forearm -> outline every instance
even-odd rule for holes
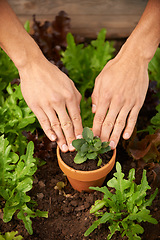
[[[149,62],[152,58],[160,42],[160,0],[149,0],[144,12],[138,24],[130,36],[127,40],[125,46],[124,44],[124,49],[128,48],[127,49],[127,52],[131,53],[135,56],[136,55],[144,60],[144,61]]]
[[[39,48],[35,42],[31,37],[26,31],[9,5],[6,0],[0,0],[0,45],[3,49],[9,56],[15,64],[17,68],[20,68],[26,65],[29,61],[37,59],[37,61],[40,54],[41,56],[41,52]]]

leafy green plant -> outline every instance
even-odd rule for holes
[[[138,185],[134,182],[135,176],[135,169],[131,169],[129,173],[128,180],[124,179],[124,175],[122,172],[121,166],[118,161],[116,164],[116,171],[113,178],[107,182],[107,186],[115,189],[115,193],[111,193],[106,186],[100,188],[98,187],[90,187],[90,189],[96,190],[105,194],[102,200],[97,200],[89,212],[94,214],[99,218],[90,227],[85,233],[84,235],[87,236],[95,229],[101,224],[108,223],[109,227],[110,233],[106,239],[111,239],[115,232],[118,231],[120,232],[122,237],[127,236],[131,240],[135,240],[142,239],[138,235],[143,233],[144,231],[143,227],[137,223],[145,222],[146,221],[154,224],[158,223],[156,219],[152,218],[150,214],[150,210],[146,208],[151,205],[158,192],[158,189],[156,189],[149,199],[146,199],[146,191],[151,188],[148,184],[146,174],[146,170],[143,170],[143,174],[140,185]]]
[[[22,95],[21,91],[20,86],[8,84],[6,91],[8,93],[8,97],[4,100],[3,106],[0,106],[0,133],[5,135],[8,139],[11,145],[12,145],[12,149],[16,152],[17,150],[20,154],[24,154],[24,151],[27,145],[27,141],[25,136],[21,133],[24,131],[29,131],[33,132],[39,124],[34,114],[31,110],[27,105]]]
[[[149,63],[148,67],[149,77],[150,81],[154,81],[156,82],[156,86],[159,90],[160,89],[160,56],[160,48],[157,48],[157,49],[154,56],[150,62]],[[149,132],[149,134],[154,134],[157,129],[160,129],[160,105],[159,103],[156,107],[157,113],[151,118],[150,123],[147,127],[146,129],[138,131],[139,132]],[[158,96],[158,99],[160,99],[160,95],[159,91],[158,91],[156,95]]]
[[[93,116],[92,112],[89,109],[91,105],[91,100],[90,96],[94,86],[95,79],[100,72],[108,61],[113,58],[113,54],[115,50],[113,46],[113,42],[105,41],[106,35],[106,29],[102,29],[99,33],[97,39],[92,41],[86,46],[83,44],[76,44],[73,35],[70,33],[68,33],[67,38],[67,49],[62,53],[62,59],[61,59],[68,71],[69,76],[74,82],[76,86],[82,95],[81,108],[81,112],[83,125],[91,127]]]
[[[138,131],[141,132],[149,132],[149,134],[154,134],[156,130],[160,129],[160,105],[159,103],[156,107],[157,113],[151,118],[150,123],[147,127],[146,129]]]
[[[5,52],[0,48],[0,106],[2,106],[4,102],[4,99],[6,95],[5,90],[8,85],[11,81],[19,76],[18,71],[14,64]]]
[[[0,240],[21,240],[24,238],[20,235],[16,236],[18,233],[18,231],[14,231],[16,232],[13,231],[11,232],[7,232],[3,235],[0,234]]]
[[[97,166],[100,166],[102,162],[101,157],[100,159],[99,154],[102,154],[111,150],[110,145],[109,147],[109,142],[102,142],[100,138],[94,136],[92,131],[90,128],[86,127],[83,130],[82,134],[83,138],[81,139],[77,139],[72,141],[72,145],[74,146],[77,151],[77,153],[74,159],[74,161],[76,164],[80,164],[84,162],[88,159],[99,159]]]
[[[149,63],[148,67],[149,73],[149,77],[151,81],[155,81],[157,82],[157,86],[160,88],[160,67],[159,69],[160,63],[160,48],[157,48],[157,49],[154,56],[150,62]]]
[[[5,199],[5,206],[3,210],[4,215],[3,216],[3,222],[9,222],[12,218],[15,213],[17,213],[17,217],[23,221],[28,232],[31,234],[33,233],[32,227],[32,223],[31,218],[38,217],[36,216],[42,217],[46,217],[48,216],[47,212],[42,212],[38,210],[34,211],[27,204],[32,200],[26,193],[32,189],[33,179],[32,175],[36,172],[37,168],[36,164],[36,160],[33,156],[34,146],[33,142],[29,142],[27,147],[26,154],[19,157],[15,152],[11,151],[11,145],[9,145],[9,141],[2,135],[0,138],[0,195]]]

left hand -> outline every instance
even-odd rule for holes
[[[136,54],[126,51],[122,48],[123,49],[113,60],[109,61],[101,72],[96,79],[95,84],[94,90],[92,96],[92,112],[95,113],[93,124],[93,131],[95,136],[99,136],[102,141],[110,141],[110,145],[112,149],[116,148],[121,134],[124,128],[123,139],[129,139],[134,129],[137,120],[138,114],[144,102],[144,101],[148,87],[149,80],[148,75],[148,63],[137,55],[136,59]]]

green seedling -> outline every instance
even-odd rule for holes
[[[99,137],[95,137],[91,129],[87,127],[85,127],[82,134],[83,138],[81,139],[79,139],[73,140],[72,144],[75,148],[77,151],[77,153],[74,159],[74,161],[76,164],[80,164],[84,162],[88,159],[97,159],[98,157],[98,161],[97,166],[100,166],[102,163],[102,159],[98,156],[111,150],[110,145],[109,147],[109,142],[102,142],[100,138]]]
[[[0,240],[21,240],[24,238],[20,235],[16,235],[18,234],[18,231],[13,231],[11,232],[7,232],[3,235],[2,236],[0,232]]]
[[[139,223],[144,222],[148,222],[154,224],[158,224],[157,220],[150,215],[150,211],[147,207],[151,206],[152,202],[158,193],[158,189],[155,190],[154,194],[151,195],[149,199],[146,199],[146,191],[151,188],[148,184],[146,174],[146,170],[143,170],[143,174],[140,185],[138,185],[134,182],[135,176],[135,169],[131,169],[129,173],[128,180],[124,179],[124,175],[121,170],[121,166],[119,162],[116,162],[116,168],[117,172],[115,173],[113,178],[107,182],[107,186],[106,186],[100,188],[98,187],[90,187],[90,189],[96,190],[101,192],[105,195],[102,200],[97,200],[90,210],[90,213],[95,214],[98,218],[89,228],[85,233],[84,236],[87,236],[95,229],[101,224],[105,224],[109,227],[110,233],[107,238],[108,240],[111,239],[115,232],[118,231],[120,232],[122,237],[127,236],[131,240],[139,240],[142,238],[138,235],[143,233],[144,231],[143,227]],[[112,194],[107,187],[115,188],[115,193]]]

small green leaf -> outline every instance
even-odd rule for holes
[[[80,164],[86,161],[87,159],[87,157],[85,156],[82,157],[82,155],[81,157],[79,153],[77,153],[74,159],[74,161],[76,164]]]
[[[102,142],[102,148],[107,148],[109,146],[109,142]]]
[[[97,166],[100,167],[102,163],[102,159],[98,157],[99,160],[98,161]]]
[[[86,142],[81,146],[81,150],[80,148],[81,152],[86,153],[88,152],[89,146],[87,142]]]
[[[30,31],[30,22],[27,20],[24,25],[25,30],[29,33]]]
[[[7,232],[2,236],[0,233],[0,240],[21,240],[24,238],[20,235],[16,236],[18,233],[18,231],[14,231],[16,232],[13,231],[11,232]]]
[[[102,142],[98,140],[94,143],[94,147],[97,149],[100,149],[101,148]]]
[[[74,146],[76,150],[80,150],[81,146],[85,143],[85,140],[83,139],[77,139],[72,141],[72,145]]]
[[[97,153],[95,152],[91,153],[86,154],[86,157],[89,159],[96,159],[97,155]]]
[[[90,128],[86,127],[83,129],[82,135],[84,139],[88,142],[88,141],[92,141],[94,136],[92,130]]]

